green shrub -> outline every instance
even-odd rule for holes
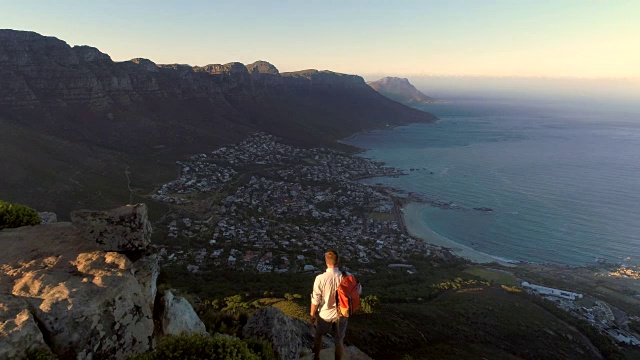
[[[0,201],[0,230],[6,228],[14,228],[29,225],[36,225],[40,223],[40,219],[38,213],[34,210],[24,205]]]
[[[245,311],[250,308],[250,303],[244,301],[245,297],[240,294],[232,296],[226,297],[224,299],[226,306],[223,310],[231,312],[240,312]]]
[[[210,309],[203,313],[200,317],[204,323],[208,332],[211,333],[221,333],[236,336],[241,336],[243,327],[247,322],[250,315],[246,312],[217,311]]]
[[[381,300],[377,296],[373,295],[370,295],[363,298],[361,298],[360,306],[362,310],[363,313],[372,313],[376,312],[379,308],[381,304]]]
[[[35,348],[37,349],[32,349],[28,351],[27,351],[25,359],[28,360],[54,360],[55,358],[54,356],[49,349],[45,348]]]
[[[251,338],[243,340],[247,343],[249,349],[261,359],[266,360],[276,360],[276,356],[271,343],[267,341],[254,338]]]
[[[245,342],[237,338],[218,334],[212,336],[196,334],[184,335],[163,338],[153,352],[143,354],[133,357],[132,360],[191,360],[210,359],[214,360],[218,359],[239,360],[260,360],[260,357],[251,351]]]

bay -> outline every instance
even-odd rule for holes
[[[486,99],[479,101],[458,101],[450,103],[429,105],[423,108],[439,117],[440,121],[430,124],[416,124],[362,134],[345,142],[368,150],[361,155],[375,159],[406,171],[407,175],[397,178],[381,178],[368,180],[420,194],[427,198],[452,204],[452,209],[426,207],[420,215],[425,224],[437,234],[481,252],[516,261],[544,262],[580,265],[592,263],[598,259],[617,263],[640,264],[640,113],[639,108],[557,101],[542,102],[508,101]],[[473,208],[489,208],[494,211],[480,211]]]

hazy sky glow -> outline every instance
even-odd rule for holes
[[[144,0],[80,1],[10,1],[0,0],[0,27],[32,31],[66,40],[70,45],[93,45],[118,61],[144,56],[158,63],[182,63],[197,65],[235,61],[247,63],[260,59],[269,61],[283,71],[317,68],[349,73],[403,75],[429,74],[444,75],[583,77],[640,77],[640,1],[419,1],[280,1],[275,5],[267,1],[148,1]]]

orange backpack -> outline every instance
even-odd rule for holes
[[[353,275],[348,275],[344,270],[342,273],[343,277],[336,291],[336,303],[338,306],[338,315],[341,317],[348,317],[355,313],[359,309],[360,301],[360,291],[361,287],[359,283]]]

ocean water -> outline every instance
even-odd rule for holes
[[[452,204],[452,209],[429,207],[421,215],[423,221],[436,233],[481,252],[517,261],[543,262],[581,265],[593,263],[597,259],[632,265],[640,264],[640,107],[559,101],[537,103],[490,100],[464,101],[426,106],[425,110],[442,118],[434,124],[417,124],[362,134],[346,142],[368,150],[362,154],[407,171],[408,176],[371,179],[370,183],[379,183],[418,193],[427,198]],[[480,207],[492,208],[491,213],[472,209]]]

